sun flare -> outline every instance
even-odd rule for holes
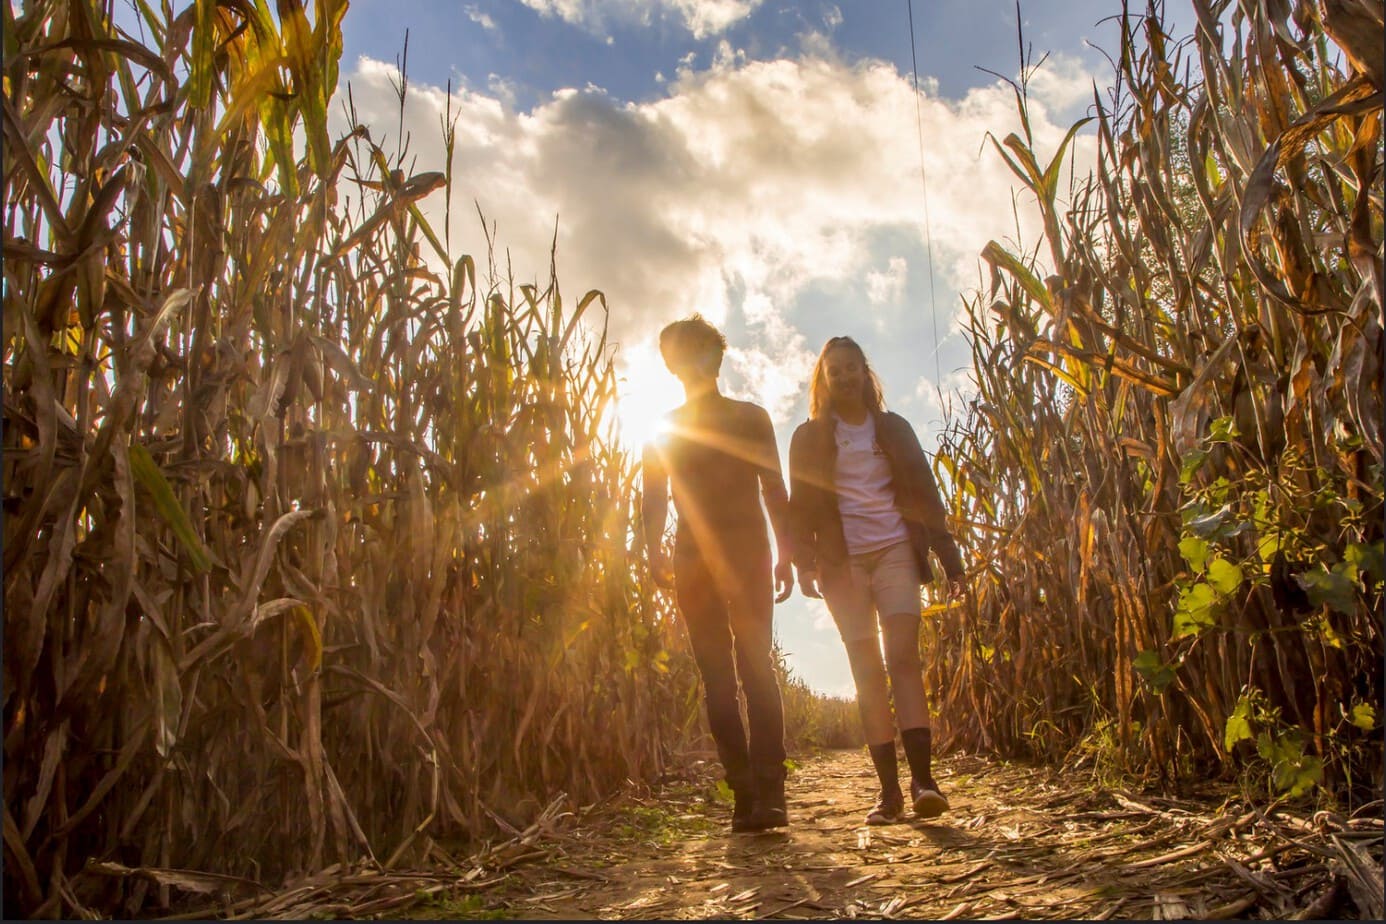
[[[658,435],[666,413],[683,403],[684,397],[679,381],[667,370],[657,349],[652,343],[642,342],[620,354],[618,378],[616,415],[622,444],[637,450]]]

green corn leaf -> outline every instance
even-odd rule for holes
[[[139,444],[132,444],[129,451],[132,471],[137,480],[153,498],[156,510],[164,521],[168,524],[187,551],[195,569],[201,573],[210,570],[212,564],[208,552],[195,532],[182,506],[177,499],[171,487],[145,447]]]
[[[1074,123],[1067,132],[1050,163],[1044,172],[1042,180],[1043,193],[1048,201],[1053,201],[1057,192],[1059,176],[1064,156],[1076,133],[1095,117],[1086,117]]]
[[[216,47],[215,24],[216,0],[196,0],[194,8],[194,19],[190,71],[187,87],[190,109],[204,109],[210,105],[213,85],[214,56]]]
[[[1022,262],[1003,248],[1000,244],[993,240],[988,242],[982,253],[983,258],[995,268],[1003,269],[1019,282],[1022,287],[1033,299],[1047,310],[1052,310],[1051,297],[1046,287]]]

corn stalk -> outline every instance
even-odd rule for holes
[[[942,692],[941,711],[955,742],[1167,778],[1207,772],[1269,774],[1268,792],[1301,794],[1320,784],[1363,800],[1380,773],[1382,630],[1382,92],[1379,49],[1382,4],[1195,1],[1197,33],[1178,43],[1165,33],[1159,4],[1126,17],[1109,96],[1094,98],[1098,166],[1059,198],[1066,147],[1040,153],[1029,133],[1025,77],[1014,88],[1024,130],[995,145],[1044,214],[1044,240],[1028,255],[990,243],[991,291],[967,304],[978,394],[969,413],[947,432],[938,462],[957,520],[971,535],[981,568],[971,603],[942,616],[932,681]],[[1375,53],[1362,54],[1362,24],[1349,13],[1375,22]]]

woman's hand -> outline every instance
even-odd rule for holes
[[[818,576],[816,571],[801,569],[798,574],[800,589],[804,596],[815,599],[822,599],[822,594],[818,584]]]

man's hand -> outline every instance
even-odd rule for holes
[[[775,603],[781,603],[788,599],[793,589],[793,571],[791,561],[783,558],[776,566],[774,570],[775,585],[777,594],[775,598]]]
[[[818,576],[816,571],[810,571],[800,570],[798,574],[800,589],[804,596],[815,599],[822,599],[822,594],[818,584]]]
[[[666,554],[661,550],[650,550],[648,557],[648,563],[651,576],[656,585],[661,588],[671,590],[674,586],[674,575],[672,567]]]

